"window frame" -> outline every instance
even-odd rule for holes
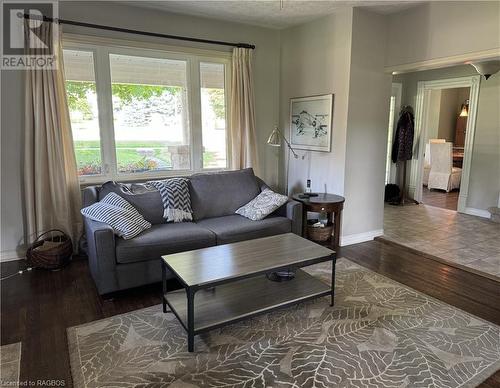
[[[226,154],[226,166],[222,168],[203,168],[203,148],[201,149],[200,162],[201,164],[200,171],[209,172],[229,170],[231,165],[231,153],[230,130],[230,112],[231,110],[229,96],[230,96],[231,74],[231,59],[222,60],[219,58],[211,58],[207,59],[203,58],[199,58],[197,68],[198,76],[197,80],[198,84],[197,90],[198,94],[198,100],[200,107],[199,137],[201,144],[203,138],[203,128],[201,106],[201,70],[200,63],[216,63],[224,65],[224,87],[225,117],[225,132]],[[203,147],[203,144],[200,145]]]
[[[110,180],[123,181],[142,181],[177,176],[188,176],[198,172],[220,171],[230,169],[231,164],[230,119],[230,107],[229,103],[231,72],[231,55],[226,52],[211,51],[185,47],[176,47],[140,42],[67,34],[63,40],[63,50],[75,50],[92,52],[94,61],[94,71],[96,87],[101,151],[102,174],[79,176],[79,182],[83,185],[102,183]],[[182,170],[167,170],[138,173],[119,173],[117,167],[111,84],[110,54],[177,60],[186,61],[187,102],[188,108],[190,151],[190,169]],[[203,62],[224,64],[225,120],[226,166],[221,168],[203,168],[202,120],[201,103],[201,70],[199,65]]]

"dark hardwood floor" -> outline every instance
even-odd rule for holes
[[[422,202],[427,205],[455,211],[457,210],[459,194],[459,190],[455,190],[448,193],[444,191],[434,189],[429,191],[427,187],[423,187],[422,194]]]
[[[1,345],[22,341],[21,381],[54,380],[63,380],[66,387],[72,386],[66,332],[69,327],[160,303],[161,288],[159,284],[131,290],[113,295],[113,299],[102,300],[97,293],[84,258],[78,258],[61,271],[51,272],[36,270],[2,281],[1,288]],[[373,241],[342,248],[339,257],[345,257],[359,264],[434,297],[492,322],[500,325],[500,283],[446,265],[378,241]],[[18,261],[1,264],[2,277],[13,273],[26,264]],[[500,371],[483,383],[480,387],[500,387]]]

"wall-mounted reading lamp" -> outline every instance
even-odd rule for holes
[[[280,147],[281,145],[281,139],[283,139],[287,145],[289,149],[294,156],[295,159],[298,159],[300,157],[298,155],[291,146],[288,140],[286,139],[278,128],[278,126],[275,126],[273,130],[269,136],[267,142],[268,145],[276,147]]]

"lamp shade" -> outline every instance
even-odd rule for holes
[[[267,142],[267,144],[272,146],[279,147],[281,146],[281,138],[280,133],[277,127],[276,126],[269,136]]]
[[[467,117],[468,115],[468,105],[467,103],[463,103],[461,108],[460,117]]]

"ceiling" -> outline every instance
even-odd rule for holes
[[[395,13],[413,7],[422,2],[413,0],[397,1],[367,1],[311,0],[307,1],[301,0],[271,0],[229,0],[223,1],[201,0],[195,1],[186,0],[182,1],[126,1],[126,3],[137,7],[148,8],[164,11],[230,21],[277,29],[281,29],[304,23],[334,12],[340,8],[348,6],[361,6],[378,13],[385,14]]]

